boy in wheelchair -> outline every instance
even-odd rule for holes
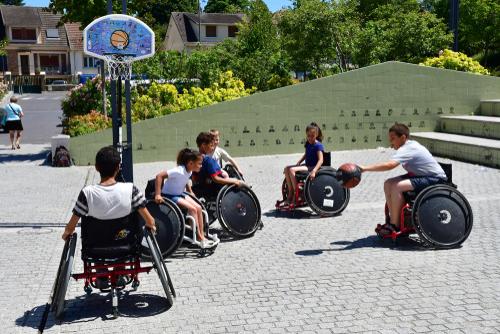
[[[203,156],[202,167],[198,173],[193,173],[193,191],[197,197],[213,196],[216,195],[222,186],[227,185],[231,185],[233,184],[239,187],[247,186],[243,181],[235,178],[224,177],[220,166],[209,154],[213,152],[215,148],[215,136],[208,132],[201,132],[197,137],[196,142],[200,152]]]
[[[222,161],[230,164],[231,168],[232,166],[240,176],[243,176],[242,170],[235,160],[228,154],[228,152],[219,146],[220,140],[220,134],[219,130],[215,129],[211,129],[209,132],[214,136],[214,143],[215,149],[208,155],[218,162],[221,168],[223,167]],[[222,173],[223,177],[226,178],[231,177],[223,168]]]
[[[73,234],[78,222],[80,218],[88,216],[100,220],[110,220],[119,219],[127,216],[136,211],[140,214],[146,223],[145,226],[155,233],[156,229],[154,219],[146,208],[146,200],[143,195],[136,186],[131,183],[117,183],[116,178],[119,171],[121,158],[118,152],[115,148],[108,146],[99,150],[96,156],[95,168],[99,172],[101,179],[99,184],[86,186],[80,192],[77,200],[73,209],[73,213],[62,235],[62,239],[66,240]],[[108,284],[104,278],[100,285],[104,287]]]
[[[410,133],[409,129],[406,125],[399,123],[395,123],[389,130],[388,138],[391,146],[396,152],[389,161],[365,166],[359,166],[361,172],[373,171],[377,172],[391,170],[400,165],[407,171],[407,174],[387,179],[384,184],[384,191],[389,214],[390,220],[383,225],[378,224],[376,230],[377,233],[382,236],[389,235],[400,230],[400,213],[405,203],[404,193],[411,191],[418,193],[431,185],[445,183],[447,182],[447,177],[443,169],[427,149],[414,140],[409,139]]]

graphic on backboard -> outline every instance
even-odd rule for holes
[[[88,25],[84,30],[84,50],[86,54],[102,59],[106,59],[105,55],[116,54],[133,57],[137,60],[149,57],[153,55],[155,51],[155,39],[154,32],[143,22],[133,17],[120,14],[113,14],[98,18]]]

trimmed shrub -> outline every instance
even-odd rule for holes
[[[489,75],[489,71],[480,65],[481,64],[470,57],[463,53],[456,52],[446,49],[440,56],[426,59],[421,65],[454,70],[468,72],[478,74]]]

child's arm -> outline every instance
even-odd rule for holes
[[[211,177],[213,181],[219,184],[227,185],[231,185],[233,184],[239,187],[243,186],[246,184],[242,181],[234,178],[224,178],[219,175],[215,175]]]
[[[228,162],[232,164],[241,175],[243,175],[243,174],[240,167],[237,163],[228,153],[228,152],[223,149],[219,147],[220,153],[222,160]]]
[[[391,160],[384,162],[370,165],[366,166],[360,166],[362,165],[357,166],[361,169],[361,172],[374,171],[374,172],[391,170],[395,168],[399,165],[399,164],[400,163],[394,160]]]
[[[306,155],[305,152],[299,161],[298,161],[296,165],[300,165],[305,159]]]
[[[65,228],[65,230],[62,236],[63,241],[64,240],[67,240],[73,233],[80,218],[80,217],[73,213],[70,219]]]
[[[186,185],[186,192],[190,193],[191,195],[195,196],[194,192],[192,190],[192,183],[190,179]]]
[[[314,179],[317,172],[319,170],[323,163],[323,153],[322,151],[318,151],[317,153],[318,161],[314,168],[313,169],[310,173],[309,177],[312,179]]]
[[[161,195],[162,186],[164,179],[168,177],[168,175],[166,171],[162,171],[156,175],[155,182],[155,202],[158,203],[162,203],[163,201],[163,199]]]
[[[138,210],[139,213],[146,223],[145,226],[151,230],[151,232],[156,233],[155,219],[154,221],[154,219],[147,209],[148,208],[143,207],[139,207]]]

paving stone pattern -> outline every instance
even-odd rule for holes
[[[119,301],[123,318],[107,321],[111,309],[108,295],[95,294],[85,298],[82,282],[71,281],[67,296],[67,310],[64,322],[56,322],[50,314],[45,331],[49,333],[87,332],[96,333],[332,333],[500,333],[500,255],[498,226],[500,219],[500,170],[453,161],[455,182],[470,201],[474,212],[474,228],[468,240],[459,249],[436,251],[423,249],[416,241],[407,241],[395,246],[378,240],[373,231],[375,224],[383,221],[383,180],[402,171],[365,174],[360,185],[351,191],[351,203],[340,217],[322,218],[304,212],[293,215],[276,215],[273,211],[275,201],[279,197],[283,165],[295,163],[299,154],[245,158],[239,160],[262,205],[264,228],[249,239],[223,241],[212,256],[199,259],[191,249],[182,248],[167,264],[178,294],[174,306],[166,311],[164,294],[156,274],[143,275],[138,291],[128,293]],[[47,221],[64,222],[78,191],[85,182],[94,182],[97,176],[91,167],[74,167],[60,170],[37,166],[1,167],[1,185],[13,191],[12,180],[25,187],[19,206],[2,190],[2,222],[40,222],[41,228],[0,228],[1,266],[0,276],[5,288],[0,297],[0,333],[36,332],[57,268],[63,244],[59,237],[63,228],[42,226]],[[333,152],[333,166],[350,161],[365,164],[386,159],[392,153],[388,150]],[[173,166],[171,162],[135,165],[135,183],[144,189],[146,181],[161,169]],[[82,271],[82,263],[77,259],[74,272]],[[30,193],[38,189],[37,196]]]

